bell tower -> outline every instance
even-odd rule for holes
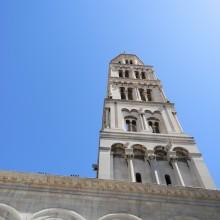
[[[215,189],[215,185],[204,162],[203,158],[196,145],[194,138],[184,132],[178,120],[175,108],[173,103],[169,102],[165,95],[160,81],[157,77],[152,66],[144,64],[136,55],[128,54],[120,54],[110,62],[108,78],[107,95],[105,99],[104,104],[102,127],[100,134],[100,140],[98,166],[98,179],[109,179],[133,182],[150,183],[162,185],[197,187],[211,189]]]

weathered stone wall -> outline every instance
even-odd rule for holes
[[[167,187],[158,185],[131,183],[107,180],[89,179],[84,179],[73,177],[65,177],[31,174],[22,174],[7,172],[0,172],[0,219],[3,220],[101,220],[220,220],[220,191],[182,187]]]

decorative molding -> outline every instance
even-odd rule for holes
[[[8,172],[0,171],[0,186],[4,184],[4,189],[8,188],[15,187],[22,187],[27,190],[37,188],[38,190],[50,187],[56,189],[62,189],[82,191],[96,191],[119,193],[128,193],[131,195],[136,193],[140,193],[143,195],[152,195],[187,198],[203,200],[216,200],[220,202],[220,191],[216,190],[209,190],[200,188],[184,187],[176,186],[178,187],[168,187],[163,185],[151,184],[146,184],[134,183],[118,181],[111,180],[89,179],[90,178],[85,179],[76,177],[58,176],[36,174],[20,173],[12,172]]]
[[[187,144],[194,145],[195,143],[194,138],[190,136],[188,136],[184,134],[158,134],[143,132],[142,133],[138,132],[124,132],[116,131],[118,132],[110,131],[101,131],[100,134],[100,138],[106,139],[117,140],[144,141],[146,141],[156,143],[167,144],[171,137],[172,139],[172,143],[175,144]]]

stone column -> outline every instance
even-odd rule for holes
[[[133,159],[132,161],[133,157],[133,150],[131,149],[126,149],[126,159],[128,163],[128,167],[130,176],[131,182],[136,182],[135,173],[134,175],[134,170]]]
[[[141,130],[145,130],[144,121],[143,123],[142,113],[138,113],[140,121],[141,126]]]
[[[154,154],[152,153],[154,152],[148,151],[148,159],[151,167],[152,173],[155,179],[157,184],[161,184],[160,181],[158,170],[158,168],[156,158]]]
[[[135,88],[137,97],[137,101],[141,101],[141,99],[138,88]]]
[[[171,162],[173,165],[175,172],[177,175],[180,182],[182,186],[185,186],[185,184],[182,176],[177,162],[177,159],[172,159]]]
[[[147,132],[151,132],[150,128],[149,127],[148,123],[144,114],[142,114],[143,120],[144,126],[145,124],[145,129]]]

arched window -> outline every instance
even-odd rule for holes
[[[147,95],[148,101],[152,101],[152,90],[151,89],[147,89]]]
[[[122,100],[126,100],[126,96],[125,89],[124,87],[120,87],[120,92],[121,98]]]
[[[135,75],[136,79],[140,79],[139,72],[137,71],[135,71]]]
[[[188,159],[189,157],[189,152],[185,149],[181,147],[176,147],[172,150],[176,152],[176,156],[180,159]]]
[[[125,70],[125,78],[129,78],[129,71],[127,70]]]
[[[152,133],[160,133],[159,122],[152,119],[148,121],[148,124],[152,131]]]
[[[134,61],[130,60],[130,64],[133,64],[133,62]]]
[[[171,179],[169,175],[167,173],[165,176],[165,180],[167,185],[172,185]]]
[[[118,71],[119,75],[119,78],[123,78],[123,71],[121,70]]]
[[[128,100],[133,100],[133,89],[132,88],[128,88]]]
[[[141,183],[142,182],[142,178],[140,173],[136,173],[135,177],[136,175],[136,182]]]
[[[142,79],[146,79],[145,72],[141,72],[141,75]]]
[[[164,146],[157,146],[156,148],[155,146],[154,153],[155,154],[157,159],[167,159],[167,152]]]
[[[126,127],[126,131],[131,131],[136,132],[137,130],[137,123],[135,118],[126,118],[125,121]]]
[[[144,93],[144,89],[140,88],[139,89],[140,96],[142,101],[146,101],[145,94]]]
[[[123,145],[119,143],[112,145],[111,149],[111,153],[112,161],[111,160],[112,165],[111,165],[113,169],[112,170],[112,175],[113,179],[118,180],[123,180],[128,181],[128,174],[129,176],[128,169],[128,164],[125,157],[125,149],[124,145]]]

